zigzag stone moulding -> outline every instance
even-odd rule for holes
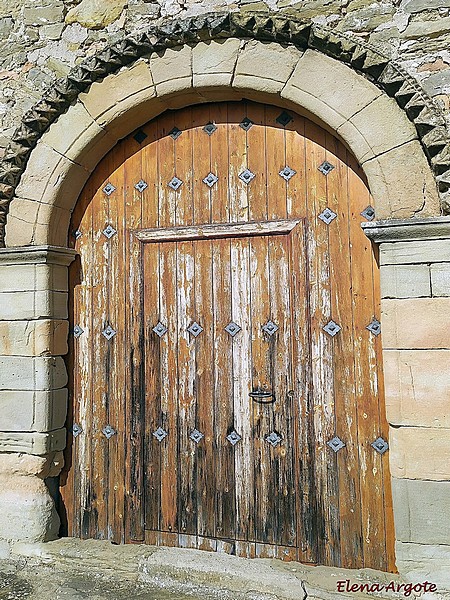
[[[443,213],[450,214],[450,141],[442,111],[407,72],[366,42],[309,22],[298,20],[290,10],[273,14],[266,12],[211,13],[186,19],[176,19],[127,37],[87,59],[70,71],[67,77],[58,79],[31,110],[27,112],[15,133],[0,164],[0,247],[4,246],[5,227],[9,204],[32,151],[39,139],[57,117],[65,112],[73,101],[93,83],[149,54],[177,46],[215,39],[232,37],[290,44],[303,49],[312,48],[347,64],[367,77],[393,97],[415,125],[419,138],[436,177],[441,198]]]

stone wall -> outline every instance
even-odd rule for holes
[[[38,101],[44,91],[56,78],[67,74],[69,70],[87,56],[92,55],[124,35],[148,26],[153,22],[158,23],[171,16],[187,16],[215,10],[293,10],[296,16],[332,27],[341,32],[350,33],[369,42],[399,62],[449,114],[450,104],[450,0],[303,0],[295,2],[288,0],[158,0],[43,0],[3,0],[0,7],[0,156],[25,111]]]

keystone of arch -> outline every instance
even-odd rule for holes
[[[175,36],[181,45],[168,37],[161,49],[144,55],[121,70],[84,86],[85,92],[70,92],[76,101],[39,138],[30,156],[10,207],[7,231],[7,245],[40,244],[48,243],[65,245],[70,214],[82,185],[97,163],[118,140],[165,110],[202,102],[248,98],[285,107],[306,115],[340,136],[353,152],[366,171],[379,218],[437,215],[440,211],[436,182],[422,148],[426,151],[436,173],[440,172],[440,189],[445,189],[446,149],[441,138],[442,126],[436,107],[405,79],[398,81],[399,72],[373,51],[343,37],[337,53],[335,34],[307,24],[297,24],[299,30],[308,29],[310,38],[299,43],[249,39],[249,30],[214,32],[197,31],[188,20],[183,26],[183,31],[192,26],[192,43],[182,43],[184,34]],[[254,34],[257,17],[229,15],[229,19],[241,18],[248,24],[252,20]],[[358,63],[358,56],[362,57],[359,68],[367,73],[365,77],[346,64]],[[413,99],[417,109],[404,112],[398,104],[410,105]],[[383,80],[385,90],[389,87],[396,100],[382,92],[379,80]],[[211,26],[214,15],[205,15],[201,24]],[[274,29],[278,26],[265,15],[260,17]],[[0,194],[9,195],[8,186],[2,185]],[[342,62],[329,55],[338,55]],[[378,85],[369,80],[378,78]]]

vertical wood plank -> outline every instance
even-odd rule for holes
[[[281,111],[278,107],[266,106],[265,114],[266,126],[266,150],[267,154],[266,175],[268,214],[269,219],[285,218],[287,214],[287,182],[278,174],[286,165],[285,136],[285,128],[275,120],[280,115]]]
[[[237,103],[229,103],[228,112],[228,128],[229,168],[228,172],[229,198],[229,212],[230,222],[247,221],[249,216],[248,197],[248,186],[254,184],[254,180],[248,184],[242,181],[238,176],[248,167],[247,160],[247,146],[246,133],[239,125],[243,115],[242,107]]]
[[[263,220],[267,219],[267,187],[266,160],[273,160],[270,156],[266,157],[266,138],[265,117],[265,106],[260,104],[249,103],[243,106],[247,110],[242,112],[242,117],[246,116],[252,120],[254,124],[250,127],[246,133],[247,143],[247,152],[249,169],[255,174],[255,178],[248,186],[248,208],[249,220]]]
[[[219,178],[216,184],[211,188],[211,222],[216,223],[227,223],[229,220],[229,205],[230,199],[229,176],[228,113],[228,103],[219,103],[214,107],[215,121],[218,130],[210,138],[211,167],[211,171]]]

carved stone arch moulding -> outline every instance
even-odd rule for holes
[[[176,19],[159,26],[128,36],[84,61],[70,72],[68,76],[57,80],[34,107],[24,115],[21,124],[15,132],[0,165],[0,247],[5,246],[5,226],[9,206],[32,151],[41,137],[58,117],[67,111],[70,105],[95,82],[99,82],[122,67],[130,65],[140,58],[175,47],[207,41],[231,38],[252,39],[264,42],[275,42],[296,47],[302,50],[310,48],[345,63],[371,81],[394,99],[414,125],[426,156],[436,179],[441,200],[442,212],[450,213],[450,143],[443,112],[410,75],[392,60],[367,43],[325,27],[296,19],[290,12],[274,13],[212,13],[185,19]]]

